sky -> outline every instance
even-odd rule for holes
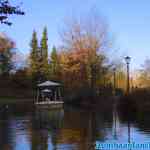
[[[50,49],[54,45],[58,46],[60,43],[59,31],[60,31],[65,19],[69,18],[73,16],[83,16],[87,13],[94,9],[99,14],[106,18],[109,29],[108,29],[111,34],[113,43],[113,47],[114,51],[111,55],[118,55],[122,60],[124,56],[128,55],[132,57],[131,65],[133,69],[137,69],[143,64],[145,59],[150,57],[150,4],[150,0],[87,0],[27,0],[12,0],[19,4],[22,2],[21,6],[27,15],[23,16],[11,17],[10,19],[14,24],[10,27],[5,25],[1,25],[0,32],[4,32],[15,41],[18,49],[24,54],[29,53],[29,44],[31,39],[32,33],[34,29],[38,32],[38,36],[42,37],[41,36],[44,26],[47,26],[48,30],[49,47]]]

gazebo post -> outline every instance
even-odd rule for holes
[[[57,99],[57,95],[56,90],[55,88],[54,97],[54,101],[58,100]]]
[[[36,100],[38,104],[39,94],[39,89],[37,89],[37,100]]]
[[[58,92],[59,100],[61,100],[61,93],[60,88],[59,86]]]
[[[45,98],[44,100],[44,95],[42,91],[41,93],[42,97],[42,102],[44,102]]]

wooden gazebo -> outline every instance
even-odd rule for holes
[[[36,104],[41,103],[49,102],[53,102],[62,101],[61,88],[62,87],[60,83],[55,82],[51,81],[46,81],[37,85],[37,93],[35,101]]]

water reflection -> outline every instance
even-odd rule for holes
[[[12,149],[12,144],[13,146],[11,139],[10,138],[12,135],[11,136],[12,132],[11,134],[10,121],[11,121],[9,117],[8,119],[8,117],[4,115],[2,118],[2,120],[0,122],[0,149],[7,149],[5,150],[10,149]]]
[[[106,143],[119,142],[117,143],[138,142],[144,142],[150,140],[150,120],[147,116],[139,114],[131,117],[131,115],[122,115],[115,110],[111,112],[92,111],[67,107],[61,110],[36,110],[33,105],[24,105],[15,105],[9,106],[8,112],[1,112],[0,117],[0,149],[5,150],[59,150],[63,149],[68,150],[95,150],[95,143],[101,142]]]
[[[47,150],[49,146],[51,149],[53,145],[54,148],[56,144],[56,142],[55,137],[59,130],[62,128],[63,124],[63,120],[64,114],[63,110],[50,110],[52,111],[44,110],[36,110],[31,121],[31,126],[30,128],[32,132],[31,133],[31,148],[32,150],[36,150],[40,149]],[[49,144],[50,141],[50,146]]]

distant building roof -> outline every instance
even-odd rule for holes
[[[61,84],[56,82],[50,81],[46,81],[37,85],[39,86],[37,87],[47,87],[50,86],[48,87],[53,86],[60,86]]]

